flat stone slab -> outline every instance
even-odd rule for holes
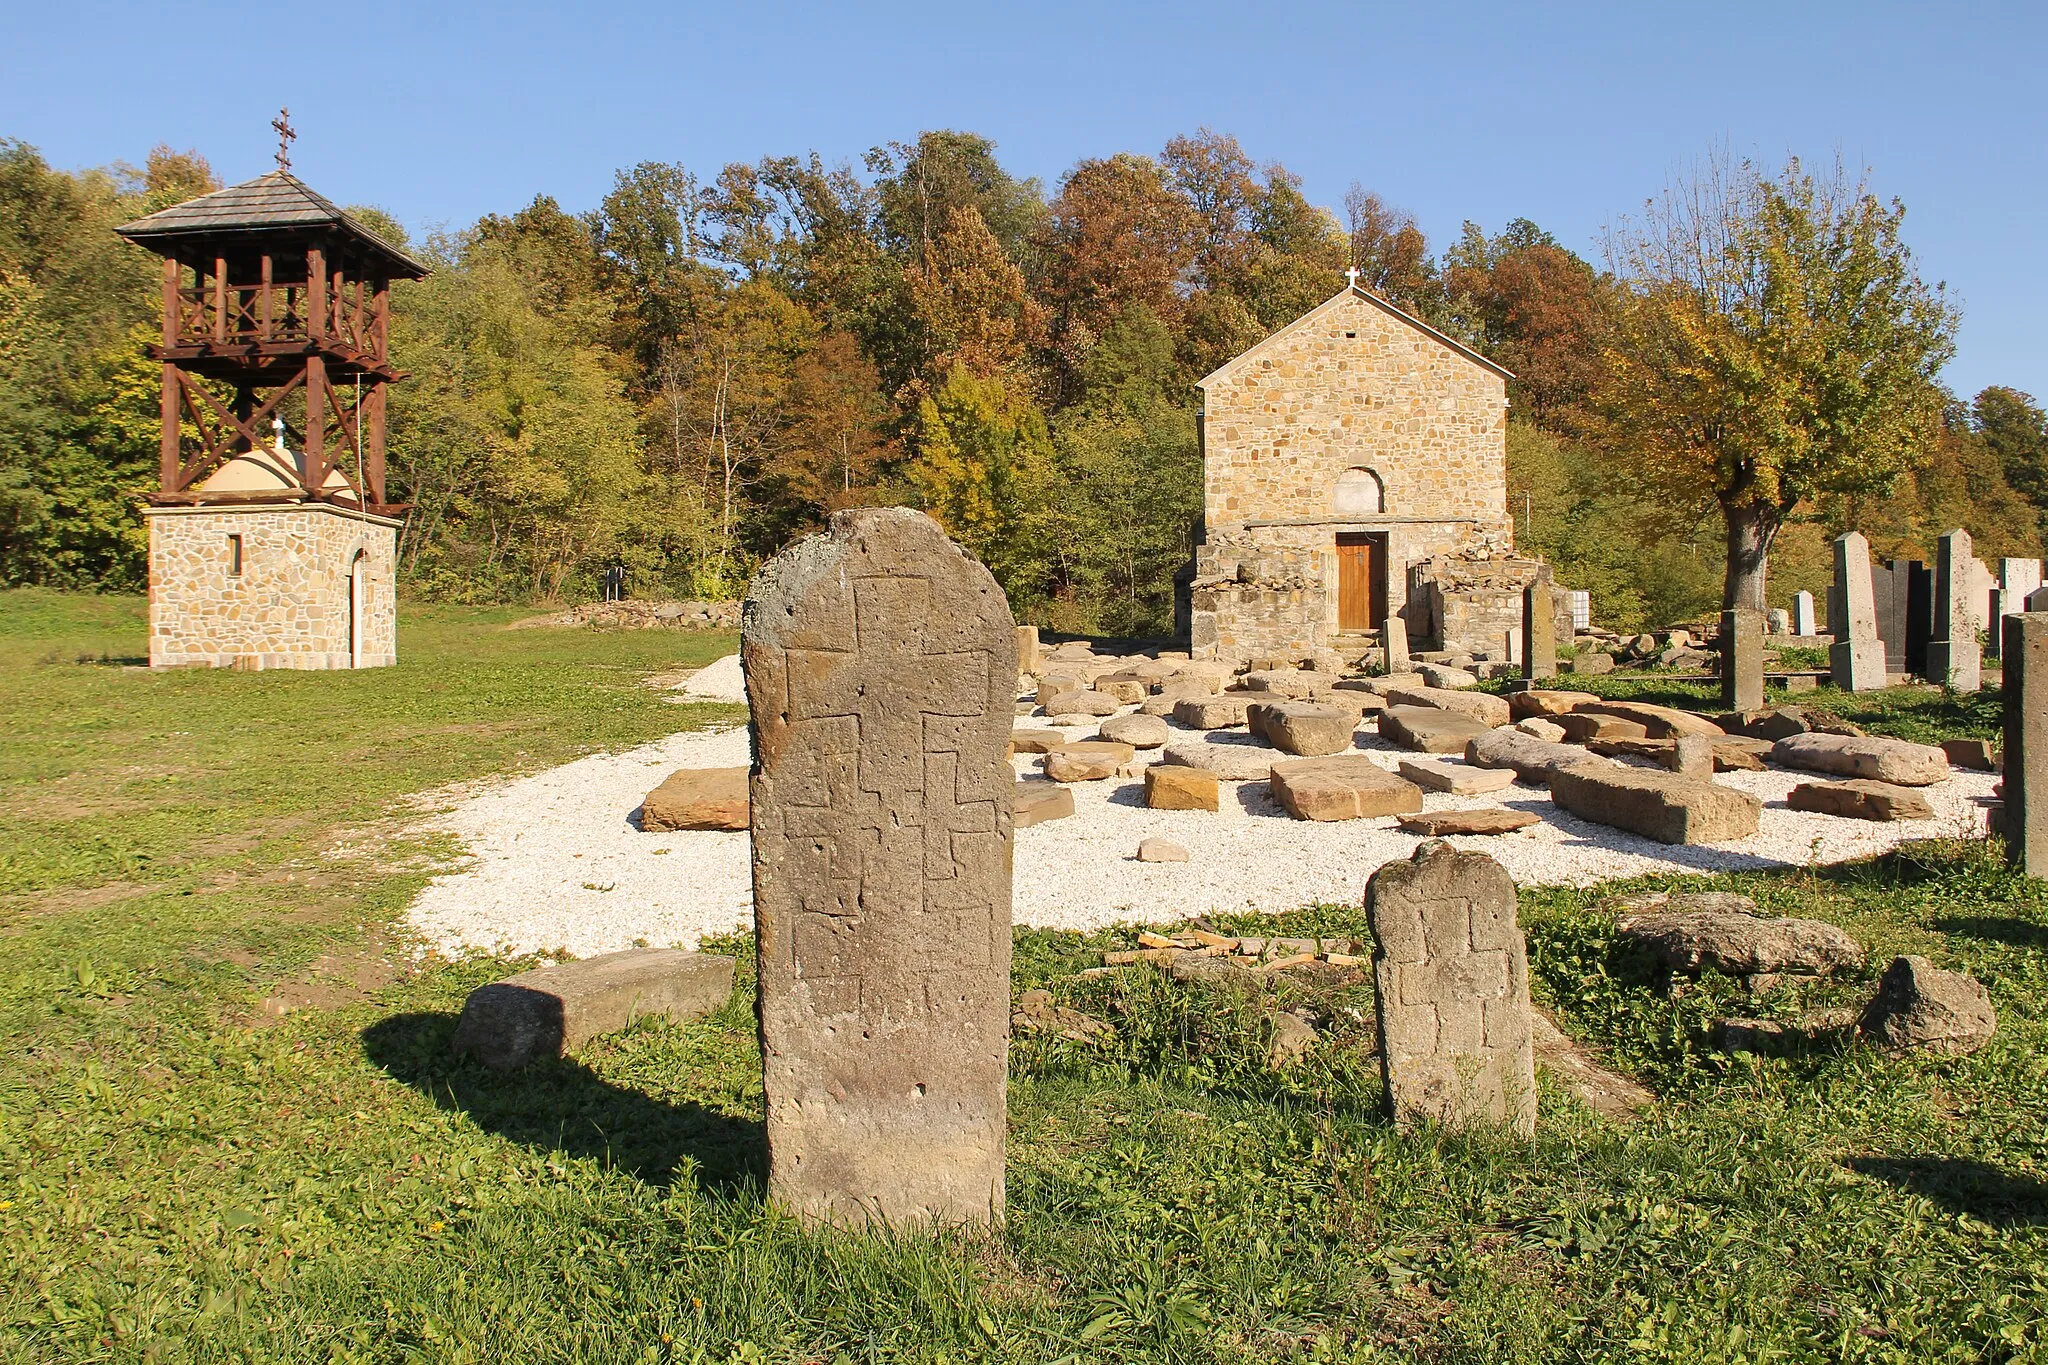
[[[1056,782],[1067,783],[1100,780],[1116,775],[1117,770],[1134,759],[1136,751],[1129,745],[1102,740],[1076,742],[1047,752],[1044,759],[1045,775]]]
[[[1051,781],[1020,781],[1015,784],[1013,800],[1013,826],[1019,828],[1074,815],[1076,810],[1072,790],[1067,786]]]
[[[1219,809],[1219,782],[1217,774],[1209,770],[1161,762],[1147,767],[1145,777],[1146,805],[1152,809],[1198,810],[1216,813]]]
[[[1676,845],[1726,842],[1751,837],[1758,831],[1762,802],[1756,797],[1728,787],[1674,773],[1584,762],[1553,770],[1550,780],[1552,798],[1560,808],[1587,820],[1636,833],[1659,842]]]
[[[732,991],[735,958],[669,949],[636,949],[542,967],[473,990],[467,998],[453,1038],[454,1052],[473,1055],[493,1070],[510,1071],[536,1060],[560,1058],[593,1039],[623,1029],[635,1018],[657,1014],[682,1019],[706,1015],[722,1006]]]
[[[1072,689],[1056,694],[1040,704],[1048,715],[1076,715],[1113,716],[1123,704],[1116,696],[1090,689]]]
[[[1463,796],[1478,795],[1502,790],[1512,785],[1516,773],[1506,769],[1484,768],[1429,759],[1401,759],[1397,766],[1400,775],[1428,791],[1438,791]]]
[[[1713,721],[1690,712],[1639,702],[1602,700],[1578,705],[1573,714],[1606,715],[1643,724],[1650,738],[1668,738],[1684,734],[1719,736],[1725,732]]]
[[[1225,740],[1181,739],[1170,741],[1163,751],[1162,763],[1206,770],[1227,781],[1264,781],[1268,779],[1272,764],[1285,756],[1262,743],[1232,735]]]
[[[738,831],[750,828],[749,768],[743,766],[705,769],[684,769],[674,772],[644,798],[641,809],[640,828],[648,833],[701,830]]]
[[[1380,767],[1369,758],[1359,755],[1285,760],[1272,765],[1270,781],[1273,795],[1296,819],[1331,821],[1401,814],[1421,810],[1423,793],[1415,784]]]
[[[1947,755],[1939,748],[1886,737],[1810,733],[1791,736],[1775,743],[1770,761],[1782,766],[1907,786],[1926,786],[1947,780],[1951,772]]]
[[[1259,698],[1243,692],[1184,698],[1173,707],[1172,718],[1184,727],[1203,730],[1221,729],[1245,724],[1246,708]]]
[[[1041,729],[1020,729],[1012,731],[1011,740],[1014,751],[1018,753],[1042,754],[1071,742],[1067,736],[1057,730]]]
[[[1933,819],[1935,812],[1925,796],[1915,789],[1864,779],[1852,779],[1837,783],[1804,783],[1793,788],[1785,798],[1790,809],[1879,822]]]
[[[1455,835],[1491,836],[1504,834],[1541,823],[1541,817],[1533,812],[1498,808],[1429,812],[1404,815],[1399,818],[1399,825],[1404,831],[1428,837]]]
[[[1575,712],[1557,718],[1556,722],[1564,730],[1566,739],[1572,743],[1585,744],[1595,741],[1612,741],[1648,738],[1648,727],[1640,721],[1589,712]]]
[[[1510,728],[1485,732],[1472,738],[1467,744],[1464,755],[1468,763],[1481,768],[1510,770],[1514,776],[1533,783],[1548,784],[1557,769],[1592,762],[1584,751],[1574,746],[1542,740]]]
[[[1690,974],[1709,972],[1732,976],[1781,973],[1820,975],[1859,968],[1865,959],[1862,945],[1838,927],[1817,919],[1767,918],[1734,910],[1665,910],[1623,917],[1617,925],[1618,935],[1646,952],[1656,963],[1672,971]]]
[[[1293,669],[1252,671],[1244,676],[1243,683],[1249,690],[1274,693],[1281,697],[1293,699],[1310,699],[1328,695],[1341,679],[1335,674]]]
[[[1162,747],[1170,738],[1170,731],[1165,721],[1156,717],[1135,714],[1113,717],[1104,721],[1098,731],[1102,740],[1128,745],[1133,748],[1148,750]]]
[[[1941,742],[1940,748],[1953,767],[1966,768],[1979,771],[1996,772],[2000,767],[1998,755],[1989,741],[1978,739],[1952,739]]]
[[[1150,837],[1141,841],[1136,855],[1138,861],[1152,863],[1189,862],[1189,850],[1179,843],[1157,837]]]
[[[1489,726],[1463,713],[1423,705],[1392,705],[1380,715],[1379,730],[1381,737],[1409,749],[1431,754],[1462,754],[1472,739],[1491,732]]]
[[[1322,756],[1342,753],[1352,748],[1359,723],[1359,713],[1344,707],[1308,702],[1284,702],[1260,709],[1260,723],[1256,731],[1275,747],[1287,753],[1300,756]]]
[[[1427,707],[1450,711],[1464,715],[1490,728],[1507,725],[1513,718],[1508,700],[1482,692],[1468,692],[1436,687],[1393,687],[1384,692],[1389,707]]]

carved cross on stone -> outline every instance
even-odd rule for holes
[[[1013,713],[1017,642],[1007,603],[987,570],[954,547],[927,516],[903,508],[835,513],[829,533],[794,545],[765,568],[747,597],[741,633],[757,760],[751,788],[762,1027],[773,1197],[806,1217],[987,1222],[1001,1219],[1010,934],[1011,769],[1004,755]]]

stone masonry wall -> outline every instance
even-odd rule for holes
[[[1409,606],[1409,565],[1445,555],[1501,555],[1512,549],[1513,523],[1506,504],[1505,381],[1499,374],[1357,293],[1347,290],[1208,377],[1204,389],[1205,537],[1198,549],[1189,591],[1189,644],[1196,656],[1285,657],[1332,645],[1338,635],[1336,534],[1343,530],[1383,534],[1387,543],[1387,610],[1406,618],[1417,641],[1427,633]],[[1338,482],[1353,469],[1371,469],[1380,486],[1382,510],[1339,507]]]
[[[146,512],[150,529],[150,658],[152,667],[195,666],[314,669],[384,666],[396,663],[395,557],[398,523],[386,518],[365,518],[328,506],[212,506],[194,509],[154,507]],[[364,555],[366,608],[362,659],[352,661],[350,634],[350,568],[358,551]],[[241,573],[232,573],[231,536],[241,537]]]

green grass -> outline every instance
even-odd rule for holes
[[[114,662],[142,651],[137,603],[9,593],[0,604],[0,1158],[0,1359],[29,1361],[972,1361],[2031,1360],[2048,1354],[2048,895],[2004,871],[1991,844],[1921,848],[1849,869],[1631,884],[1737,887],[1776,909],[1834,919],[1884,960],[1916,950],[1985,979],[2002,1018],[1992,1047],[1965,1060],[1900,1059],[1839,1047],[1792,1059],[1730,1062],[1704,1047],[1702,1025],[1729,997],[1667,999],[1618,946],[1597,892],[1533,891],[1523,901],[1536,991],[1563,1023],[1658,1092],[1657,1106],[1631,1125],[1602,1121],[1546,1082],[1538,1140],[1394,1133],[1381,1118],[1368,986],[1275,983],[1273,996],[1182,987],[1152,974],[1074,979],[1115,936],[1019,932],[1015,985],[1046,987],[1118,1026],[1099,1047],[1019,1037],[1012,1058],[1009,1227],[1000,1239],[807,1233],[765,1207],[750,969],[724,1011],[704,1021],[646,1021],[569,1061],[502,1079],[450,1059],[447,1043],[462,996],[508,964],[414,962],[394,924],[442,850],[406,840],[394,803],[410,792],[646,739],[730,711],[669,706],[641,678],[723,652],[730,637],[491,629],[515,613],[409,608],[399,669],[324,675],[131,672]],[[1326,1041],[1298,1071],[1264,1065],[1264,1016],[1278,1003],[1319,1015]],[[1318,906],[1280,917],[1282,932],[1361,933],[1356,906]],[[302,987],[326,997],[266,1027],[259,1001]],[[1848,993],[1834,988],[1740,1005],[1777,1016]]]

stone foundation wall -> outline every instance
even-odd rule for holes
[[[1550,566],[1513,556],[1441,556],[1413,566],[1414,592],[1406,617],[1413,647],[1470,651],[1485,650],[1497,657],[1508,657],[1507,644],[1510,631],[1518,638],[1523,622],[1524,589],[1536,582],[1555,583]],[[1568,601],[1560,596],[1555,639],[1569,642],[1575,634]]]
[[[146,509],[150,533],[150,659],[152,667],[194,666],[313,669],[385,666],[396,663],[395,563],[398,522],[381,517],[361,517],[331,506],[265,506]],[[350,569],[358,554],[363,556],[365,607],[359,658],[351,649]],[[233,537],[240,537],[240,573],[235,572]]]

